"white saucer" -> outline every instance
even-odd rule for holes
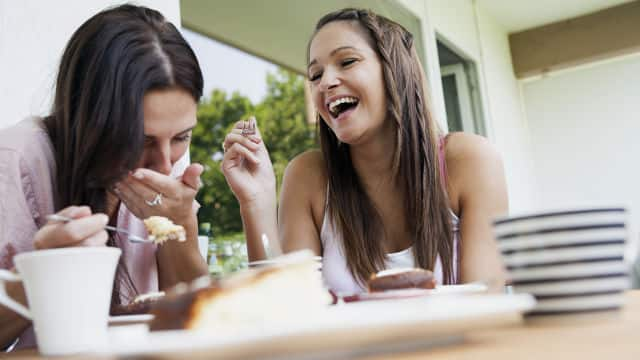
[[[114,326],[134,324],[143,323],[148,323],[153,320],[154,316],[150,314],[138,314],[134,315],[126,315],[110,316],[108,322],[110,326]]]

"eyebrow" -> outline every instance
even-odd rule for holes
[[[185,134],[193,130],[196,126],[196,125],[193,126],[184,130],[180,132],[175,135],[174,134],[174,138],[176,136],[186,135]],[[148,135],[144,134],[145,138],[155,138],[155,136]]]
[[[351,46],[341,46],[331,51],[331,52],[329,55],[330,57],[334,55],[338,52],[344,50],[359,50],[355,47]],[[307,69],[307,70],[312,66],[316,64],[318,60],[314,59],[308,64]]]

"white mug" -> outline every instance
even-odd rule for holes
[[[14,260],[18,274],[5,270],[0,270],[0,303],[33,322],[37,342],[40,353],[44,355],[62,355],[93,351],[106,346],[109,310],[115,270],[121,253],[121,249],[110,247],[72,247],[28,252],[15,255]],[[29,307],[29,309],[7,296],[4,284],[5,281],[23,282]]]

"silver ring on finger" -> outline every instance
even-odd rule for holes
[[[163,204],[162,203],[162,195],[161,193],[157,193],[155,197],[151,200],[145,200],[145,202],[148,206],[152,207]]]

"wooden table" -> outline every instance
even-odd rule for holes
[[[626,293],[626,305],[622,311],[528,319],[514,325],[476,332],[468,333],[462,343],[422,351],[398,353],[367,357],[368,360],[388,359],[389,358],[407,360],[428,358],[433,359],[513,360],[518,359],[540,359],[544,360],[563,359],[601,359],[605,360],[640,359],[640,290],[633,290]],[[14,359],[41,359],[34,350],[10,353],[5,358]],[[87,355],[71,359],[86,358]]]
[[[620,311],[575,315],[569,315],[528,319],[517,325],[468,334],[463,343],[446,347],[440,347],[424,352],[393,354],[394,359],[410,360],[427,358],[434,359],[512,360],[519,359],[540,359],[544,360],[561,359],[598,359],[603,360],[640,359],[640,290],[633,290],[626,293],[626,306]],[[367,358],[369,360],[388,358],[378,356]]]

